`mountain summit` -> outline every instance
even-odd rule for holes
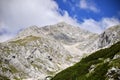
[[[115,43],[120,40],[120,35],[119,37],[120,31],[120,25],[119,25],[115,27],[115,26],[106,30],[106,31],[99,35],[85,30],[78,27],[73,26],[64,22],[59,23],[54,25],[49,25],[42,27],[32,26],[23,30],[14,38],[6,42],[0,43],[0,79],[12,79],[10,80],[17,79],[26,79],[39,80],[37,79],[43,80],[48,77],[53,76],[60,71],[70,66],[79,61],[82,57],[87,55],[94,51],[95,51],[102,48],[107,47]]]

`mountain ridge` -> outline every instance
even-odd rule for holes
[[[81,61],[66,69],[55,75],[51,80],[119,80],[120,78],[120,61],[119,63],[120,57],[120,41],[110,47],[108,48],[102,49],[91,54],[91,55],[84,57],[86,58],[81,59]]]
[[[102,37],[100,36],[104,34],[103,33],[99,35],[95,34],[85,30],[78,28],[80,27],[75,27],[69,24],[63,22],[53,25],[49,25],[42,27],[32,26],[21,31],[15,38],[10,40],[6,42],[0,43],[0,63],[1,61],[0,67],[1,65],[0,71],[0,75],[2,75],[7,77],[10,79],[16,79],[14,78],[21,79],[26,79],[39,80],[37,79],[43,80],[47,77],[49,76],[53,76],[57,73],[66,68],[74,64],[80,60],[83,57],[90,54],[95,51],[102,48],[108,47],[113,44],[117,42],[116,40],[120,41],[119,40],[120,25],[115,29],[113,29],[117,27],[112,28],[112,30],[108,32],[104,32],[106,33],[106,35],[115,33],[117,34],[113,36],[115,37],[110,37],[111,41],[109,44],[106,41],[106,37],[105,39],[103,35]],[[104,46],[101,40],[106,42]],[[99,47],[99,45],[102,45],[102,47]]]

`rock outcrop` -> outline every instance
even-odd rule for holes
[[[0,43],[0,78],[18,79],[22,79],[43,80],[49,76],[53,76],[60,71],[72,65],[80,60],[83,56],[87,55],[92,52],[99,49],[115,43],[120,40],[120,35],[119,37],[120,31],[120,26],[110,28],[101,34],[100,35],[78,28],[80,27],[75,27],[69,24],[62,22],[54,25],[50,25],[42,27],[32,26],[28,28],[23,30],[14,38],[6,42]]]

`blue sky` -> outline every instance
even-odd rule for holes
[[[68,11],[69,15],[73,17],[76,17],[78,21],[78,22],[82,22],[84,18],[88,19],[91,18],[97,21],[98,21],[105,17],[114,17],[120,19],[120,0],[56,0],[56,1],[58,4],[60,8],[60,9]],[[85,7],[81,7],[80,4],[80,2],[87,5],[86,9]],[[94,9],[90,9],[90,7],[94,7]]]
[[[70,24],[75,26],[79,26],[81,28],[85,29],[94,33],[98,33],[99,34],[103,32],[106,29],[112,26],[120,24],[120,9],[119,4],[120,6],[120,0],[0,0],[0,42],[2,42],[12,38],[15,37],[20,30],[27,28],[33,25],[40,27],[42,26],[55,24],[63,21]]]

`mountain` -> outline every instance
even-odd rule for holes
[[[53,25],[50,25],[43,27],[32,26],[23,30],[14,38],[6,42],[2,43],[0,43],[0,62],[1,62],[0,66],[0,71],[2,76],[5,76],[11,79],[27,79],[29,78],[35,80],[39,79],[44,80],[45,77],[54,75],[58,72],[66,68],[75,63],[79,60],[81,56],[78,53],[74,54],[70,50],[69,46],[71,46],[77,43],[88,39],[90,35],[91,36],[94,35],[94,34],[87,31],[81,29],[77,27],[74,27],[70,25],[63,22]],[[67,46],[68,49],[67,50],[65,46]],[[78,49],[76,48],[76,50],[80,50]]]
[[[20,79],[43,80],[46,78],[50,78],[59,72],[70,66],[71,66],[77,62],[83,57],[87,55],[91,54],[91,52],[95,51],[102,48],[108,47],[113,44],[119,41],[120,37],[119,35],[120,31],[120,25],[112,27],[106,30],[101,34],[100,35],[84,30],[79,27],[73,26],[64,22],[60,22],[60,23],[53,25],[49,25],[42,27],[32,26],[21,31],[21,33],[20,31],[16,37],[8,41],[1,43],[0,44],[0,79],[12,79],[10,80],[17,79],[15,80]],[[109,38],[110,36],[109,40],[106,40],[105,36],[107,35]],[[111,34],[115,34],[114,37],[112,37],[113,35]],[[110,42],[108,41],[111,40]]]
[[[95,41],[93,41],[91,45],[89,44],[88,43],[89,47],[87,51],[89,52],[89,51],[93,52],[100,49],[104,48],[109,47],[119,41],[120,41],[120,25],[115,25],[117,26],[111,26],[111,27],[107,29],[96,37]]]
[[[114,26],[109,28],[105,31],[99,36],[99,42],[98,40],[99,45],[98,43],[98,48],[103,48],[101,47],[109,46],[119,41],[120,41],[120,25],[116,25],[118,26]]]
[[[68,51],[66,51],[63,46],[54,40],[46,37],[40,36],[39,37],[37,36],[29,35],[31,36],[27,36],[21,39],[16,40],[3,43],[0,44],[0,58],[1,62],[0,66],[1,70],[1,75],[4,75],[10,78],[11,79],[18,78],[22,79],[27,78],[36,78],[34,79],[41,77],[39,78],[44,78],[48,75],[52,75],[56,72],[69,66],[69,65],[66,64],[72,64],[69,61],[69,60],[71,57]]]
[[[90,36],[96,35],[90,32],[79,28],[80,27],[73,26],[64,22],[60,22],[62,23],[59,23],[55,25],[44,27],[41,28],[43,32],[47,35],[51,36],[52,37],[58,41],[62,42],[62,43],[67,45],[71,45],[75,43],[80,42],[86,39],[90,38]]]
[[[82,59],[81,60],[81,61],[70,67],[62,71],[54,76],[51,80],[120,80],[120,42],[117,42],[117,43],[108,48],[102,49],[98,51],[93,53],[90,55]]]

